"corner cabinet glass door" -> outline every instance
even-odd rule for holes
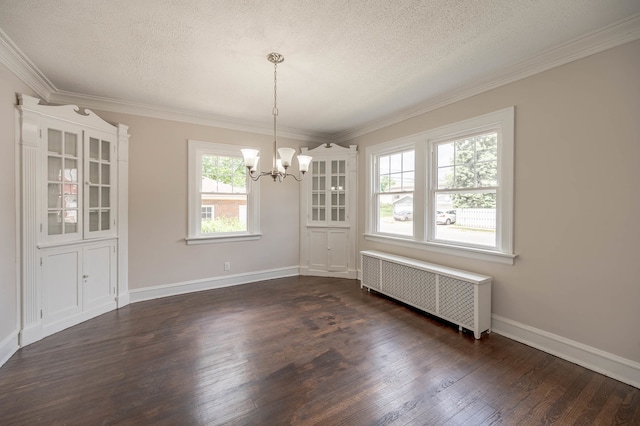
[[[331,193],[331,216],[330,221],[342,223],[346,222],[346,210],[347,206],[346,201],[346,160],[331,160],[331,185],[330,189]]]
[[[45,175],[46,204],[42,221],[40,241],[46,244],[53,244],[70,241],[78,241],[89,238],[115,236],[115,162],[115,150],[114,137],[100,132],[86,132],[72,126],[67,127],[59,122],[45,122],[41,132],[45,151],[46,177]]]
[[[311,168],[311,223],[338,225],[346,223],[348,218],[347,205],[347,191],[346,160],[313,160]]]
[[[115,235],[115,219],[114,198],[115,194],[114,175],[115,144],[111,136],[98,133],[85,133],[85,152],[84,157],[85,179],[85,194],[84,209],[85,215],[84,230],[85,238],[89,238]]]
[[[64,241],[82,239],[82,216],[81,212],[82,200],[81,182],[82,170],[82,132],[58,125],[43,129],[42,135],[46,149],[46,184],[47,196],[46,217],[43,221],[45,225],[40,228],[47,241]]]

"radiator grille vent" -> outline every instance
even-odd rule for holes
[[[362,261],[362,271],[363,277],[362,281],[367,287],[375,289],[380,290],[380,260],[372,257],[363,256]]]
[[[474,323],[474,290],[473,285],[463,281],[444,276],[439,276],[440,306],[440,314],[470,328],[472,328]]]
[[[435,312],[436,308],[435,274],[411,267],[391,262],[382,261],[382,282],[383,289],[387,294],[398,299],[430,312]]]

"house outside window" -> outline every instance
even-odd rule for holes
[[[252,182],[248,177],[239,146],[197,141],[189,141],[189,230],[188,243],[215,242],[242,239],[254,239],[259,237],[258,226],[258,195],[259,187],[257,182]]]
[[[367,192],[370,196],[366,216],[365,239],[379,242],[504,263],[513,264],[513,196],[514,108],[512,107],[397,140],[367,148]]]

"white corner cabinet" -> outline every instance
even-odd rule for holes
[[[89,110],[82,110],[75,105],[57,106],[44,105],[39,99],[25,95],[18,95],[19,103],[16,109],[17,142],[20,155],[19,166],[21,235],[19,253],[21,261],[21,285],[22,291],[20,345],[26,345],[53,333],[128,303],[127,266],[128,127],[122,124],[114,125],[106,122]]]
[[[362,275],[361,286],[379,292],[412,306],[458,325],[460,329],[464,328],[473,331],[476,339],[480,339],[483,332],[491,330],[491,291],[492,277],[377,251],[361,251]]]
[[[300,226],[301,250],[300,271],[301,275],[310,275],[340,277],[353,279],[357,277],[355,233],[356,231],[357,145],[351,145],[347,148],[332,143],[322,145],[314,149],[302,148],[302,154],[314,157],[309,170],[301,186]]]

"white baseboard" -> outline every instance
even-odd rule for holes
[[[230,275],[197,280],[188,281],[138,289],[129,289],[130,302],[133,303],[164,297],[194,292],[207,290],[231,286],[272,279],[299,275],[299,266],[288,267],[242,274]]]
[[[0,342],[0,368],[4,365],[19,348],[18,331],[16,330]]]
[[[492,331],[496,333],[556,356],[599,373],[640,389],[640,363],[624,358],[578,342],[493,314],[492,319]]]
[[[313,276],[330,277],[350,279],[356,279],[358,274],[356,270],[349,270],[341,272],[311,270],[307,267],[300,267],[300,271],[299,274],[305,276]]]

